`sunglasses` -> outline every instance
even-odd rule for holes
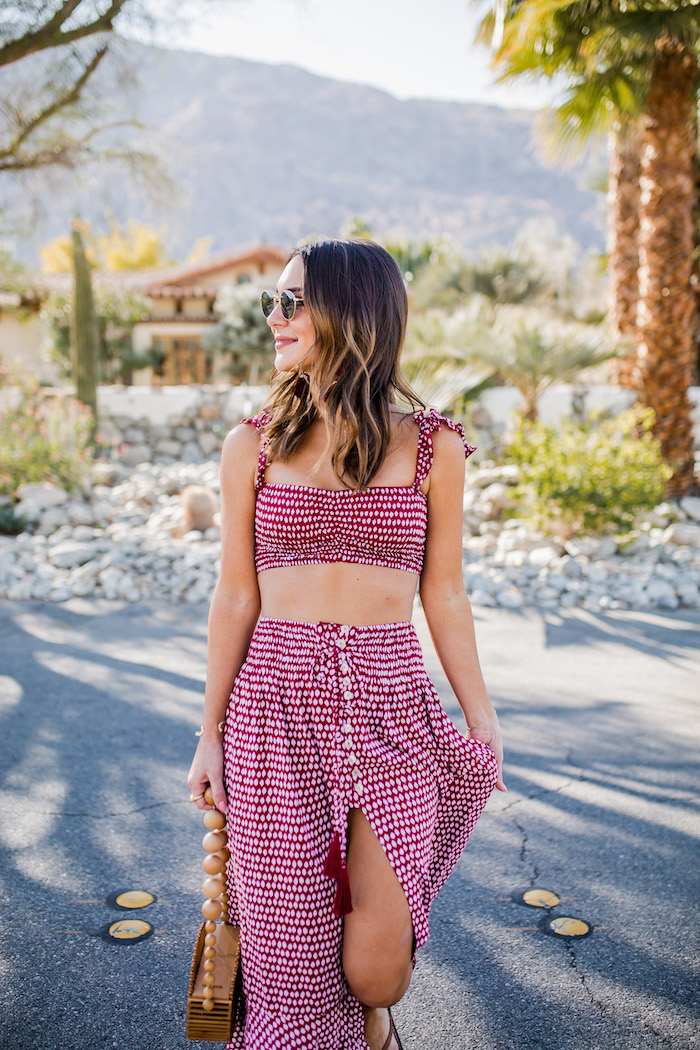
[[[278,295],[269,291],[263,291],[260,298],[260,302],[263,313],[265,317],[269,317],[278,302],[283,316],[286,320],[291,320],[294,318],[297,308],[304,306],[304,300],[288,290],[284,290]]]

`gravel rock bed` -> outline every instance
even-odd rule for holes
[[[196,463],[95,464],[87,490],[76,496],[49,484],[21,486],[16,511],[27,519],[26,530],[15,537],[0,537],[0,599],[62,601],[75,597],[94,597],[131,602],[146,600],[193,603],[208,602],[219,571],[220,537],[216,512],[207,528],[187,530],[187,486],[202,486],[212,493],[212,507],[219,493],[218,461]],[[639,522],[637,528],[624,537],[575,537],[564,542],[533,532],[510,514],[509,490],[518,478],[513,467],[469,469],[465,494],[464,578],[472,603],[478,606],[605,609],[671,609],[700,607],[700,499],[689,497],[677,503],[665,503]]]

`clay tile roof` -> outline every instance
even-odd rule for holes
[[[198,278],[210,276],[236,265],[240,265],[251,262],[284,264],[287,256],[282,248],[265,244],[243,246],[235,251],[220,254],[193,268],[182,268],[177,271],[171,272],[168,278],[168,285],[189,284]]]
[[[187,298],[215,298],[220,290],[210,287],[186,285],[182,286],[171,284],[155,284],[143,290],[151,299],[168,297]]]
[[[243,265],[249,262],[284,265],[287,255],[281,247],[260,243],[241,246],[234,250],[219,254],[195,267],[181,265],[161,270],[108,272],[97,270],[92,271],[94,286],[130,290],[150,297],[161,297],[167,295],[192,296],[216,296],[218,289],[208,285],[207,278],[235,265]],[[57,290],[69,290],[72,286],[72,275],[68,273],[52,274],[38,273],[32,276],[31,284],[34,291],[40,298]]]

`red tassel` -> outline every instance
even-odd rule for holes
[[[324,875],[333,879],[339,879],[343,868],[342,857],[341,855],[339,833],[335,832],[331,841],[328,853],[324,863],[323,872]]]
[[[336,917],[341,917],[353,911],[348,873],[341,854],[339,833],[335,832],[331,841],[328,853],[323,868],[324,875],[337,881],[337,886],[333,906],[333,912]]]
[[[333,912],[336,917],[341,917],[353,911],[349,880],[346,867],[343,866],[339,876],[333,907]]]

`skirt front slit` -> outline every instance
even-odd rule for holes
[[[227,876],[231,921],[240,925],[246,1014],[245,1030],[234,1033],[229,1050],[365,1050],[362,1007],[350,994],[341,969],[342,917],[351,907],[346,861],[348,811],[362,809],[397,875],[411,911],[417,948],[428,940],[430,905],[460,856],[496,781],[496,759],[488,745],[463,737],[445,713],[424,666],[420,645],[412,623],[354,626],[260,618],[229,700],[224,742],[230,858]]]

